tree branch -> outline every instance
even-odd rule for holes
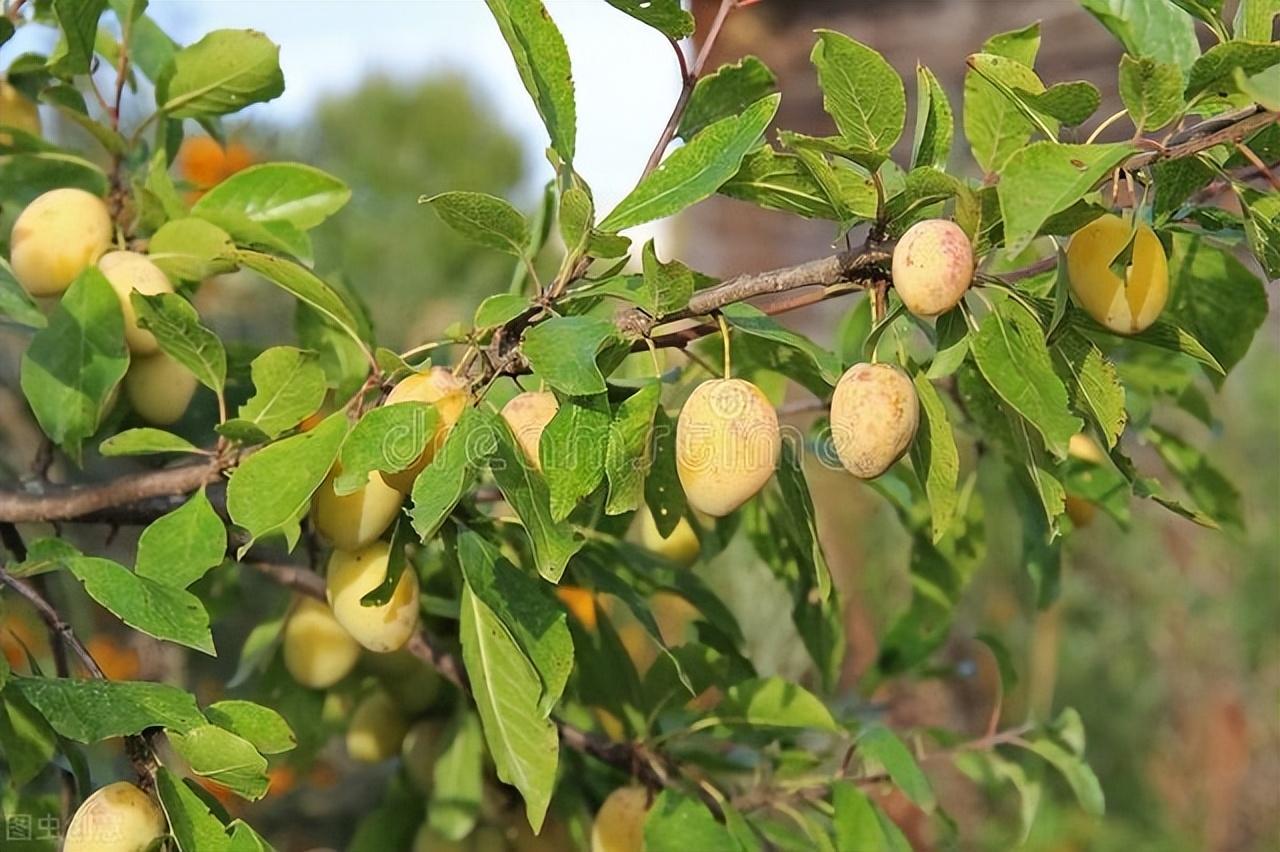
[[[225,468],[232,464],[214,461],[129,474],[107,481],[90,485],[44,486],[32,491],[0,490],[0,522],[29,523],[90,518],[96,514],[154,500],[177,497],[194,491],[202,486],[219,481]],[[106,516],[100,520],[112,520]]]

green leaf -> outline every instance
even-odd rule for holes
[[[66,187],[81,188],[101,198],[109,191],[107,177],[100,167],[80,157],[55,151],[43,151],[36,153],[16,153],[0,155],[0,198],[11,202],[16,206],[25,205],[46,191]]]
[[[1280,192],[1263,193],[1245,185],[1237,185],[1235,189],[1244,211],[1246,236],[1251,250],[1266,274],[1274,278],[1280,278]]]
[[[170,732],[168,738],[175,751],[188,763],[193,773],[226,787],[246,799],[255,800],[264,797],[269,788],[266,759],[245,739],[221,727],[205,724],[183,733]]]
[[[599,226],[602,231],[613,232],[672,215],[712,195],[737,172],[745,155],[755,146],[775,115],[780,98],[776,94],[759,100],[738,115],[715,122],[700,132],[685,146],[676,150],[653,172],[647,176],[605,219]]]
[[[833,386],[838,380],[841,373],[841,363],[837,356],[814,343],[806,336],[788,330],[758,309],[745,303],[736,303],[723,307],[722,313],[730,325],[738,332],[772,342],[793,350],[802,358],[810,362],[826,384]]]
[[[569,397],[562,399],[555,415],[545,428],[540,441],[540,461],[547,484],[552,518],[557,521],[565,519],[580,501],[595,490],[604,477],[606,452],[611,421],[611,414],[606,395],[600,394],[591,396]]]
[[[883,767],[897,787],[913,802],[926,811],[932,811],[936,806],[936,799],[927,779],[909,750],[893,732],[883,725],[873,724],[864,729],[859,735],[856,742],[857,748],[864,758]]]
[[[47,326],[47,320],[44,314],[13,276],[11,268],[5,260],[0,257],[0,316],[5,316],[19,324],[34,329],[41,329]]]
[[[484,774],[485,760],[484,741],[479,718],[475,713],[468,711],[457,714],[441,735],[427,807],[427,823],[444,838],[455,839],[465,837],[476,824],[484,796]]]
[[[553,388],[569,395],[582,396],[604,392],[606,388],[604,378],[596,362],[596,357],[605,345],[617,339],[616,327],[608,320],[586,316],[552,317],[525,331],[521,349],[535,372]]]
[[[548,717],[562,695],[573,667],[573,643],[569,632],[565,610],[558,604],[547,585],[521,571],[501,556],[495,547],[473,532],[464,530],[458,537],[458,557],[468,589],[499,619],[537,672],[542,684],[538,707],[543,718]]]
[[[982,52],[1012,59],[1030,68],[1034,68],[1035,61],[1041,44],[1041,36],[1040,23],[1037,21],[1022,28],[993,35],[983,43]]]
[[[201,383],[218,393],[222,392],[226,379],[226,353],[218,336],[201,324],[196,309],[183,297],[174,293],[145,295],[135,290],[129,294],[139,325],[154,334],[162,350],[191,371]]]
[[[1119,69],[1119,93],[1132,121],[1139,130],[1148,132],[1160,129],[1175,119],[1185,107],[1183,96],[1183,78],[1181,69],[1173,64],[1160,62],[1148,57],[1135,59],[1126,53],[1121,59]]]
[[[440,414],[434,406],[419,402],[402,402],[378,407],[367,412],[354,427],[343,444],[340,456],[342,472],[334,481],[334,490],[339,495],[349,494],[365,486],[371,472],[397,473],[413,465],[421,455],[431,437],[436,433]]]
[[[51,69],[58,75],[69,78],[73,76],[88,74],[93,56],[99,19],[106,7],[106,0],[52,0],[53,12],[64,38],[55,49],[49,63]]]
[[[693,15],[683,9],[680,0],[607,0],[611,6],[653,27],[672,39],[677,40],[693,35],[695,26]]]
[[[957,484],[958,480],[959,460],[953,431],[945,405],[928,377],[918,373],[913,379],[922,413],[917,433],[911,447],[912,464],[926,492],[930,509],[933,543],[939,542],[949,529],[958,498]]]
[[[1013,98],[1001,91],[993,80],[1001,84],[1008,90],[1024,91],[1035,95],[1045,90],[1038,76],[1024,63],[1008,57],[984,53],[971,56],[964,80],[963,109],[963,127],[974,157],[983,170],[989,173],[1002,170],[1010,156],[1025,146],[1035,128],[1032,120]]]
[[[619,406],[609,428],[605,461],[605,472],[610,486],[605,511],[611,515],[623,514],[639,508],[643,501],[645,479],[652,460],[652,448],[651,437],[654,418],[659,404],[661,387],[657,380],[647,382]]]
[[[490,296],[483,300],[477,308],[472,322],[477,329],[483,329],[503,325],[521,314],[529,308],[529,300],[521,295],[509,293],[503,293]]]
[[[917,64],[916,74],[917,94],[917,109],[911,161],[912,169],[925,166],[945,170],[949,159],[954,135],[954,116],[947,94],[933,73],[926,67]]]
[[[643,248],[642,257],[645,285],[650,290],[655,319],[666,316],[686,308],[695,288],[695,277],[693,271],[679,261],[661,262],[657,257],[654,243],[651,239]]]
[[[1265,41],[1253,42],[1231,41],[1213,46],[1197,59],[1190,69],[1189,78],[1184,95],[1188,100],[1208,91],[1226,93],[1233,91],[1235,70],[1239,69],[1248,77],[1280,63],[1280,43]]]
[[[549,134],[552,146],[564,162],[571,164],[575,156],[576,111],[570,58],[563,37],[540,0],[486,0],[512,55],[521,78]]]
[[[1280,6],[1273,0],[1242,0],[1237,7],[1232,27],[1235,38],[1251,41],[1265,41],[1272,37],[1274,19],[1280,15]]]
[[[554,723],[543,715],[539,707],[543,686],[537,672],[494,612],[464,583],[461,601],[460,637],[463,657],[490,754],[500,779],[516,787],[524,797],[528,821],[536,832],[541,828],[555,783],[558,760],[558,734]]]
[[[1050,450],[1059,457],[1065,457],[1069,439],[1081,429],[1083,423],[1069,413],[1066,389],[1054,371],[1042,331],[1035,319],[1025,308],[1010,300],[1002,303],[985,318],[971,344],[978,367],[991,386],[1007,404],[1026,418],[1043,436]]]
[[[1033,109],[1041,114],[1061,122],[1063,126],[1072,127],[1078,126],[1095,113],[1101,102],[1101,94],[1094,85],[1085,81],[1074,81],[1054,84],[1042,93],[1018,92],[1019,96],[1026,100]]]
[[[834,820],[836,847],[839,852],[866,852],[870,850],[882,850],[886,852],[910,852],[912,847],[895,824],[852,782],[842,781],[832,785],[832,796],[835,813]]]
[[[760,60],[753,56],[746,56],[736,63],[723,65],[713,73],[702,76],[695,85],[679,124],[677,134],[681,139],[688,141],[704,128],[722,119],[739,114],[749,106],[776,91],[777,80],[772,71]]]
[[[295,735],[283,717],[273,709],[250,701],[240,700],[223,700],[205,707],[205,714],[210,722],[235,734],[251,743],[262,754],[278,754],[292,750],[297,744]]]
[[[1125,391],[1115,367],[1092,342],[1075,330],[1069,330],[1056,339],[1052,352],[1054,367],[1067,387],[1073,409],[1079,414],[1092,420],[1103,436],[1108,448],[1115,446],[1126,425]]]
[[[412,492],[413,507],[410,513],[414,528],[424,543],[434,536],[470,485],[480,464],[496,451],[496,442],[492,419],[483,412],[469,407],[463,413],[430,463],[415,480]]]
[[[478,244],[519,257],[524,256],[529,239],[529,226],[525,216],[504,200],[484,193],[468,192],[447,192],[433,196],[420,198],[419,203],[430,205],[445,223],[460,235]]]
[[[172,731],[184,732],[205,723],[193,697],[181,689],[161,683],[14,676],[5,690],[16,689],[45,719],[59,735],[84,744],[136,734],[149,727],[163,727]]]
[[[284,92],[284,80],[279,65],[279,47],[258,31],[222,29],[211,32],[195,43],[174,53],[170,66],[157,82],[156,97],[161,110],[171,119],[200,118],[234,113],[251,104],[272,100]]]
[[[1168,430],[1156,426],[1145,430],[1144,435],[1156,449],[1167,467],[1177,478],[1198,508],[1221,525],[1243,529],[1244,520],[1241,493],[1231,482],[1210,460],[1207,455]]]
[[[1004,167],[997,190],[1004,222],[1006,249],[1015,253],[1024,249],[1051,216],[1064,210],[1081,199],[1114,168],[1134,152],[1133,146],[1123,143],[1103,145],[1064,145],[1052,142],[1035,142],[1012,153]]]
[[[727,828],[718,822],[705,805],[672,789],[666,789],[661,792],[650,808],[644,822],[643,849],[647,852],[688,852],[693,849],[702,852],[740,852],[740,848]]]
[[[128,366],[129,358],[124,339],[124,323],[119,301],[110,285],[95,266],[78,276],[61,298],[46,327],[34,335],[21,360],[21,387],[44,433],[79,464],[83,441],[95,433],[113,400],[114,393]]]
[[[188,453],[202,453],[200,449],[185,439],[171,433],[159,429],[144,427],[125,430],[108,438],[99,445],[99,452],[106,457],[151,454],[171,452]]]
[[[228,233],[238,245],[264,249],[283,255],[292,256],[310,263],[312,250],[309,236],[286,220],[255,221],[238,211],[227,209],[206,209],[198,212],[200,218],[213,224]],[[237,256],[237,260],[243,264],[243,259]]]
[[[251,374],[255,390],[254,395],[238,410],[238,418],[231,423],[253,428],[267,438],[273,439],[295,426],[318,409],[326,395],[326,382],[324,372],[313,353],[288,346],[280,346],[267,349],[252,361]]]
[[[314,309],[345,331],[356,341],[360,341],[359,324],[349,308],[332,288],[308,269],[292,261],[252,251],[243,250],[238,253],[240,263],[274,283]]]
[[[0,690],[0,751],[4,756],[12,786],[21,789],[34,779],[52,760],[58,749],[57,736],[42,716],[22,695],[16,688]],[[9,674],[7,660],[0,654],[0,666],[4,669],[5,677],[0,679],[2,684]]]
[[[867,153],[858,162],[872,170],[878,168],[900,137],[904,127],[906,106],[905,90],[901,78],[878,52],[838,32],[820,29],[810,58],[817,70],[819,85],[823,93],[823,108],[833,119],[842,138],[854,148]]]
[[[572,257],[578,257],[587,249],[593,233],[595,217],[594,203],[589,193],[578,186],[571,186],[563,192],[560,199],[559,226],[562,239],[567,253]]]
[[[202,487],[180,507],[152,522],[142,533],[138,542],[135,570],[138,575],[178,589],[185,589],[222,562],[226,554],[227,541],[224,523],[214,510]]]
[[[1028,748],[1044,759],[1060,772],[1067,781],[1081,806],[1091,816],[1102,816],[1105,812],[1105,801],[1103,792],[1096,776],[1080,755],[1075,754],[1050,739],[1039,739],[1030,742]]]
[[[538,572],[551,583],[558,582],[569,560],[583,544],[569,523],[555,520],[551,515],[548,487],[541,474],[529,465],[505,421],[492,415],[485,414],[487,428],[495,442],[494,452],[490,460],[490,467],[496,482],[504,497],[522,523],[529,538]]]
[[[230,822],[227,827],[230,832],[231,844],[228,852],[274,852],[273,847],[249,825],[239,819]]]
[[[202,797],[195,791],[193,782],[182,780],[162,765],[156,774],[156,790],[168,821],[170,830],[180,852],[231,852],[230,840],[222,823]]]
[[[716,712],[719,716],[763,727],[802,728],[829,731],[840,730],[827,707],[814,695],[799,685],[777,676],[766,678],[745,680],[730,687]]]
[[[198,597],[169,582],[160,582],[133,572],[112,560],[96,557],[75,557],[65,561],[66,568],[83,583],[86,591],[92,598],[131,627],[156,638],[175,642],[216,657],[209,625],[209,616]]]
[[[1177,65],[1185,73],[1200,55],[1200,50],[1191,16],[1166,0],[1081,0],[1082,6],[1103,24],[1120,42],[1128,53],[1136,57],[1149,57],[1161,62]]]
[[[814,592],[808,603],[813,604],[826,601],[831,597],[832,589],[831,573],[822,546],[817,527],[816,513],[800,458],[786,444],[776,475],[782,498],[782,509],[789,522],[787,532],[794,543],[797,557],[812,575]]]
[[[1169,263],[1171,295],[1164,318],[1190,332],[1214,357],[1227,373],[1244,357],[1268,313],[1266,292],[1260,279],[1231,254],[1208,241],[1189,234],[1174,233]]]
[[[227,510],[232,520],[248,532],[250,540],[237,551],[241,557],[257,539],[276,533],[283,534],[290,549],[296,543],[299,533],[299,522],[308,509],[311,497],[329,471],[347,432],[346,412],[340,410],[326,418],[311,431],[278,441],[246,457],[232,475],[227,487]]]
[[[686,498],[678,477],[676,462],[675,425],[660,405],[655,412],[652,447],[653,458],[645,484],[645,502],[653,517],[655,526],[664,538],[669,536],[686,513]]]
[[[823,190],[795,155],[780,154],[765,145],[748,154],[743,160],[738,172],[718,189],[721,194],[768,209],[791,213],[809,218],[836,219],[836,215]]]
[[[193,207],[193,213],[222,209],[238,212],[257,222],[286,221],[303,230],[314,228],[345,205],[350,198],[351,191],[341,180],[311,166],[298,163],[275,162],[251,166],[228,177],[203,194]]]
[[[215,225],[200,218],[186,217],[167,222],[151,237],[148,247],[148,258],[170,277],[181,280],[200,281],[210,276],[232,271],[235,267],[235,247],[229,235]]]

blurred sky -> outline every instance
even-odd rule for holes
[[[457,70],[467,75],[493,103],[499,119],[526,142],[533,188],[551,176],[542,154],[548,140],[483,0],[152,0],[148,11],[179,43],[190,43],[213,28],[252,28],[262,30],[280,46],[287,91],[279,100],[245,109],[244,118],[268,117],[275,122],[294,122],[306,115],[321,95],[353,88],[362,77],[374,72],[410,79],[434,70]],[[578,100],[578,169],[593,188],[599,210],[609,210],[633,185],[670,112],[679,88],[679,76],[672,50],[660,34],[598,0],[547,0],[547,5],[566,38],[572,61]],[[26,49],[48,49],[48,32],[32,26],[4,48],[4,63]]]

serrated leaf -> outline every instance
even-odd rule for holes
[[[1119,69],[1119,93],[1132,121],[1139,130],[1148,132],[1160,129],[1176,118],[1184,108],[1182,71],[1178,66],[1168,63],[1162,63],[1148,57],[1136,59],[1126,54],[1121,59]]]
[[[434,536],[474,479],[478,467],[495,452],[496,445],[491,418],[474,408],[467,408],[450,431],[442,446],[415,481],[412,492],[413,507],[410,513],[414,528],[424,543]]]
[[[939,542],[950,527],[958,497],[957,485],[958,481],[959,460],[953,431],[945,405],[929,378],[922,374],[916,374],[913,380],[920,403],[921,415],[918,430],[911,446],[912,463],[918,477],[925,489],[930,509],[933,543]]]
[[[208,221],[193,217],[186,217],[167,222],[152,236],[148,245],[148,258],[170,277],[182,280],[199,281],[213,275],[229,272],[235,268],[235,246],[227,233]]]
[[[255,800],[262,798],[268,792],[267,761],[250,742],[226,729],[206,723],[183,733],[170,732],[168,738],[175,751],[186,761],[193,773],[225,787],[246,799]]]
[[[745,155],[756,145],[775,115],[779,101],[779,95],[771,95],[753,104],[740,114],[713,123],[693,137],[689,143],[673,152],[656,170],[643,179],[600,224],[601,231],[614,232],[672,215],[712,195],[737,172]]]
[[[1185,12],[1166,0],[1081,0],[1081,5],[1117,38],[1128,53],[1136,57],[1148,56],[1159,61],[1177,65],[1185,73],[1201,54],[1192,18]]]
[[[926,67],[917,64],[916,74],[917,96],[917,109],[911,161],[912,169],[925,166],[945,170],[949,159],[954,133],[954,116],[947,94],[933,73]]]
[[[44,433],[76,462],[80,461],[83,441],[95,433],[106,414],[114,392],[127,369],[129,358],[124,339],[124,322],[119,302],[112,287],[94,266],[82,273],[62,296],[46,327],[34,335],[21,360],[21,387]]]
[[[676,260],[664,263],[657,258],[654,242],[650,240],[643,249],[642,258],[645,285],[650,291],[656,319],[684,309],[692,296],[695,288],[695,275],[688,267]]]
[[[201,487],[180,507],[152,522],[141,534],[138,544],[135,571],[138,575],[175,588],[184,589],[198,580],[211,569],[221,564],[225,556],[227,544],[225,527]]]
[[[461,601],[460,636],[463,656],[488,747],[500,779],[516,787],[523,796],[528,819],[535,832],[541,828],[554,786],[558,761],[558,735],[555,725],[540,712],[539,701],[543,687],[536,671],[494,612],[464,583]]]
[[[311,496],[325,478],[347,433],[347,419],[344,411],[338,411],[326,418],[311,431],[278,441],[250,455],[242,461],[230,478],[227,488],[227,507],[231,520],[248,532],[249,541],[237,550],[240,557],[261,537],[278,533],[283,534],[290,549],[297,541],[300,520],[309,507]]]
[[[1086,195],[1093,186],[1135,151],[1129,144],[1064,145],[1052,142],[1035,142],[1012,153],[1004,167],[997,190],[1004,222],[1006,249],[1013,253],[1025,248],[1051,216],[1066,209]]]
[[[136,734],[149,727],[163,727],[169,730],[183,732],[205,723],[193,697],[181,689],[162,683],[13,676],[5,690],[15,689],[37,709],[54,730],[63,737],[85,744]]]
[[[358,322],[349,308],[332,288],[308,269],[290,260],[243,249],[238,254],[240,263],[279,286],[326,317],[357,341],[361,341]]]
[[[485,0],[509,48],[522,81],[540,115],[549,134],[552,146],[564,161],[571,164],[575,156],[576,126],[576,110],[570,58],[563,37],[540,0]]]
[[[661,387],[657,380],[648,382],[618,406],[609,428],[605,462],[605,472],[610,486],[605,512],[614,515],[634,511],[643,503],[644,484],[651,461],[651,437],[654,417],[659,403]]]
[[[1001,91],[993,80],[1004,85],[1007,90],[1018,90],[1038,94],[1044,91],[1043,83],[1027,64],[1006,56],[983,53],[969,57],[970,66],[965,75],[963,101],[963,128],[975,160],[988,173],[1001,171],[1011,155],[1025,146],[1035,128],[1033,121],[1019,106],[1017,102]]]
[[[1079,414],[1092,420],[1104,437],[1108,448],[1115,446],[1126,425],[1125,391],[1115,367],[1092,342],[1074,330],[1069,330],[1056,339],[1052,351],[1054,366],[1066,385],[1074,410]]]
[[[251,104],[271,100],[283,93],[284,81],[279,65],[279,48],[263,34],[257,31],[224,29],[210,32],[197,42],[176,52],[168,68],[157,83],[156,96],[161,110],[171,119],[211,117],[233,113]]]
[[[212,656],[216,655],[209,626],[209,617],[199,598],[168,582],[163,583],[136,573],[111,560],[97,557],[75,557],[65,561],[66,568],[81,581],[90,597],[131,627],[156,638],[181,644]]]
[[[723,65],[713,73],[702,76],[696,84],[687,104],[678,127],[677,136],[686,141],[711,124],[724,118],[739,114],[749,106],[774,92],[777,81],[772,71],[757,57],[747,56],[735,63]]]
[[[562,400],[555,415],[543,432],[540,443],[540,461],[548,487],[552,519],[558,521],[565,519],[579,502],[594,491],[604,478],[606,451],[611,420],[611,414],[606,395],[600,394],[592,396],[569,397]]]
[[[1059,457],[1065,457],[1069,439],[1081,429],[1083,423],[1069,413],[1067,391],[1053,369],[1042,330],[1032,315],[1023,307],[1011,301],[1005,301],[985,319],[970,343],[977,365],[990,385],[1006,403],[1028,420],[1043,436],[1050,450]]]
[[[1235,190],[1243,208],[1246,235],[1251,251],[1266,273],[1273,278],[1280,278],[1280,192],[1264,193],[1244,185],[1236,185]]]
[[[343,444],[340,456],[341,473],[334,481],[334,492],[340,496],[352,493],[365,486],[371,472],[397,473],[413,465],[421,456],[430,438],[436,434],[440,414],[434,405],[418,402],[403,402],[378,407],[367,412],[350,432]]]
[[[202,195],[191,210],[198,215],[210,210],[228,210],[237,212],[256,222],[287,221],[303,231],[314,228],[345,205],[351,196],[351,190],[339,179],[319,169],[300,163],[274,162],[250,166],[224,179]]]
[[[59,76],[70,77],[88,73],[93,55],[99,19],[106,7],[106,0],[52,0],[52,10],[63,38],[50,58],[49,65]]]
[[[595,359],[603,347],[617,337],[616,327],[608,320],[585,316],[552,317],[525,331],[521,347],[523,353],[539,376],[555,389],[569,395],[582,396],[604,392],[606,388],[604,378]]]
[[[724,718],[737,720],[763,727],[802,728],[835,732],[839,729],[826,706],[815,696],[804,688],[781,677],[770,677],[744,681],[730,686],[716,712]]]
[[[318,409],[324,399],[326,391],[325,375],[313,353],[292,347],[280,346],[268,349],[256,357],[251,364],[251,375],[255,390],[254,395],[239,408],[237,422],[253,427],[268,438],[274,438],[295,426]]]
[[[99,452],[106,457],[152,454],[169,452],[188,453],[199,453],[203,451],[185,439],[163,430],[147,427],[124,430],[104,440],[99,447]]]
[[[878,52],[840,33],[829,30],[817,30],[818,38],[810,58],[817,70],[819,85],[823,93],[823,109],[833,118],[842,138],[853,147],[869,154],[860,163],[872,170],[876,169],[900,138],[905,122],[906,100],[902,80]]]
[[[524,255],[530,238],[528,224],[523,215],[505,200],[484,193],[455,191],[419,198],[419,203],[429,205],[447,225],[460,235],[478,244],[519,257]]]
[[[218,393],[222,392],[226,379],[226,354],[221,339],[200,323],[197,311],[185,298],[174,293],[145,295],[135,290],[129,295],[139,326],[151,332],[164,352],[190,370],[201,383]]]
[[[683,9],[680,0],[607,0],[611,6],[653,27],[672,39],[677,40],[685,38],[693,34],[695,25],[693,15]]]
[[[1247,77],[1280,63],[1280,44],[1269,41],[1248,42],[1242,41],[1229,41],[1211,47],[1195,61],[1190,70],[1184,97],[1189,100],[1207,91],[1228,93],[1234,85],[1234,71],[1239,68]]]
[[[1092,116],[1101,103],[1101,94],[1094,85],[1085,81],[1073,81],[1054,84],[1041,93],[1019,92],[1018,94],[1027,100],[1031,107],[1042,115],[1057,120],[1065,127],[1076,127]]]
[[[777,210],[810,218],[833,219],[837,218],[823,190],[795,155],[778,153],[766,144],[745,156],[736,174],[719,188],[719,194],[748,202],[767,209]]]

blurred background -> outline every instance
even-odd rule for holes
[[[1037,614],[1019,556],[1015,519],[989,512],[988,557],[965,596],[940,678],[880,689],[893,724],[981,733],[991,710],[997,676],[990,654],[972,637],[990,632],[1012,650],[1022,678],[1004,705],[1004,725],[1070,705],[1080,710],[1089,736],[1088,756],[1108,797],[1106,820],[1084,818],[1066,788],[1051,780],[1027,848],[1039,850],[1264,850],[1280,848],[1280,434],[1280,333],[1272,315],[1246,358],[1218,393],[1216,429],[1181,416],[1170,421],[1213,458],[1244,495],[1244,529],[1206,532],[1150,503],[1135,504],[1131,527],[1124,530],[1101,512],[1068,542],[1061,601]],[[149,14],[182,43],[218,27],[259,28],[279,44],[288,91],[275,102],[250,108],[227,123],[227,143],[190,139],[177,168],[196,191],[255,161],[295,158],[332,172],[352,186],[352,203],[314,233],[317,271],[346,284],[367,306],[382,344],[403,348],[467,319],[480,299],[505,289],[512,273],[507,258],[466,245],[417,204],[418,196],[458,188],[494,193],[532,211],[551,172],[541,153],[546,139],[495,27],[479,0],[184,2],[153,0]],[[778,126],[818,135],[829,131],[808,57],[815,27],[838,29],[880,50],[905,79],[911,101],[915,63],[928,64],[946,87],[959,117],[964,61],[990,35],[1041,20],[1044,35],[1037,67],[1046,82],[1088,79],[1104,91],[1103,116],[1116,110],[1115,73],[1121,48],[1072,0],[767,0],[731,16],[709,67],[754,52],[776,72],[784,98]],[[580,169],[606,210],[634,184],[674,101],[680,79],[665,39],[596,0],[547,0],[569,44],[578,90]],[[847,604],[846,686],[853,687],[876,658],[877,641],[908,601],[907,539],[886,501],[847,477],[816,466],[810,473],[828,555]],[[785,265],[828,253],[832,228],[716,198],[682,217],[653,227],[660,251],[715,277]],[[745,546],[732,548],[705,570],[739,614],[762,672],[801,677],[807,660],[788,624],[786,596],[760,593],[772,581]],[[244,810],[284,848],[305,848],[318,838],[298,818],[335,822],[365,795],[332,787],[337,775],[323,758],[309,774],[284,777],[265,801]],[[278,343],[294,334],[286,301],[255,282],[230,280],[201,294],[201,308],[222,333]],[[1016,845],[1018,819],[1013,795],[988,799],[957,773],[934,778],[967,848],[1001,850]],[[97,640],[121,676],[152,676],[164,657],[144,636]],[[30,465],[30,442],[10,390],[2,395],[4,466],[12,473]],[[849,304],[834,301],[789,316],[785,322],[828,343]],[[936,845],[922,815],[900,801],[885,802],[921,850]],[[34,31],[7,54],[48,47]],[[5,355],[0,379],[14,389],[17,361]],[[1003,478],[991,477],[989,507],[999,507]],[[697,0],[700,29],[718,4]],[[46,116],[49,132],[69,138],[76,132]]]

